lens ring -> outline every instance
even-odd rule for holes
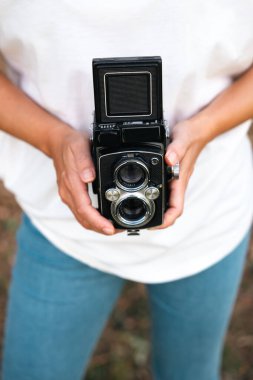
[[[111,203],[111,213],[115,221],[120,225],[127,228],[136,227],[140,227],[145,225],[153,218],[155,211],[155,205],[154,201],[148,199],[140,193],[132,195],[127,194],[119,198],[118,201]],[[125,217],[122,214],[122,208],[124,203],[129,202],[136,202],[137,208],[142,204],[146,212],[141,213],[137,219],[133,219],[132,217],[136,210],[129,214],[131,218],[127,218],[127,211]]]
[[[133,221],[138,220],[144,218],[147,212],[147,205],[143,201],[136,197],[128,197],[120,203],[118,208],[118,212],[121,217],[126,220]]]
[[[146,165],[142,161],[135,159],[130,159],[122,162],[117,166],[114,173],[115,181],[116,185],[120,188],[126,191],[131,191],[131,192],[139,190],[143,188],[148,184],[149,178],[149,171]]]
[[[141,166],[131,162],[129,162],[122,166],[118,171],[118,178],[119,178],[121,182],[125,183],[134,184],[139,183],[141,180],[142,182],[144,177],[145,179],[145,173]]]

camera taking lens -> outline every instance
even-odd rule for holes
[[[121,203],[119,207],[119,213],[125,220],[134,221],[141,219],[144,217],[147,211],[147,207],[143,201],[135,197],[130,197],[121,202]]]
[[[114,219],[120,226],[127,227],[134,227],[138,228],[146,224],[153,218],[155,210],[155,206],[154,201],[148,199],[140,193],[135,193],[135,195],[126,194],[119,198],[117,202],[111,202],[111,211]]]

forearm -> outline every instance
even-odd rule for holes
[[[236,81],[224,91],[217,96],[213,101],[202,110],[189,119],[180,122],[174,125],[172,132],[172,142],[168,145],[165,157],[166,163],[170,166],[180,162],[180,176],[179,180],[171,182],[170,189],[169,209],[165,212],[164,222],[160,229],[171,226],[183,212],[185,192],[199,154],[206,144],[217,136],[229,130],[243,122],[253,117],[253,68],[251,68]]]
[[[49,113],[34,102],[21,91],[17,88],[6,78],[0,74],[0,129],[14,136],[27,142],[40,150],[52,158],[56,172],[57,178],[58,191],[62,200],[71,210],[79,223],[84,227],[106,235],[113,235],[115,231],[110,221],[101,216],[99,212],[92,206],[87,189],[87,183],[94,181],[95,176],[95,172],[90,151],[90,142],[88,137],[82,133],[75,130]]]
[[[247,120],[253,118],[253,67],[252,67],[238,79],[234,83],[221,93],[206,107],[197,114],[191,119],[194,123],[200,134],[206,142],[210,141],[217,136],[229,130]]]
[[[34,102],[20,90],[11,83],[4,75],[0,73],[0,130],[4,131],[32,145],[50,157],[50,146],[49,141],[53,131],[57,129],[63,133],[68,133],[70,127],[45,110]]]
[[[50,156],[50,146],[49,142],[53,131],[57,128],[58,132],[67,133],[70,127],[49,113],[34,102],[20,90],[11,83],[4,75],[0,74],[0,129],[14,136],[27,142],[40,150]],[[232,128],[246,120],[253,118],[253,66],[236,81],[224,91],[215,98],[208,106],[191,118],[191,120],[196,128],[200,138],[208,142],[220,134]]]

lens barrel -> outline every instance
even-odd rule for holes
[[[144,218],[147,211],[147,206],[142,200],[135,197],[128,197],[120,203],[118,211],[119,211],[119,213],[125,220],[134,221]]]
[[[142,161],[134,159],[126,160],[122,162],[116,167],[114,175],[117,186],[126,191],[136,191],[146,186],[149,180],[149,171],[146,165]]]
[[[143,194],[139,193],[135,193],[131,194],[126,194],[118,199],[116,202],[112,202],[111,207],[111,212],[115,221],[119,224],[124,227],[138,227],[142,226],[146,224],[153,218],[155,211],[155,206],[154,201],[146,198]]]

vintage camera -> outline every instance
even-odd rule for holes
[[[95,121],[93,127],[93,147],[92,152],[96,170],[96,179],[93,185],[93,191],[98,195],[99,205],[99,210],[103,216],[111,220],[116,228],[128,230],[129,234],[135,234],[140,229],[153,227],[162,224],[164,212],[168,207],[168,180],[178,177],[179,167],[167,168],[164,161],[164,156],[168,139],[163,118],[162,95],[162,62],[160,57],[134,57],[130,58],[109,58],[93,60],[93,72],[95,107]]]

